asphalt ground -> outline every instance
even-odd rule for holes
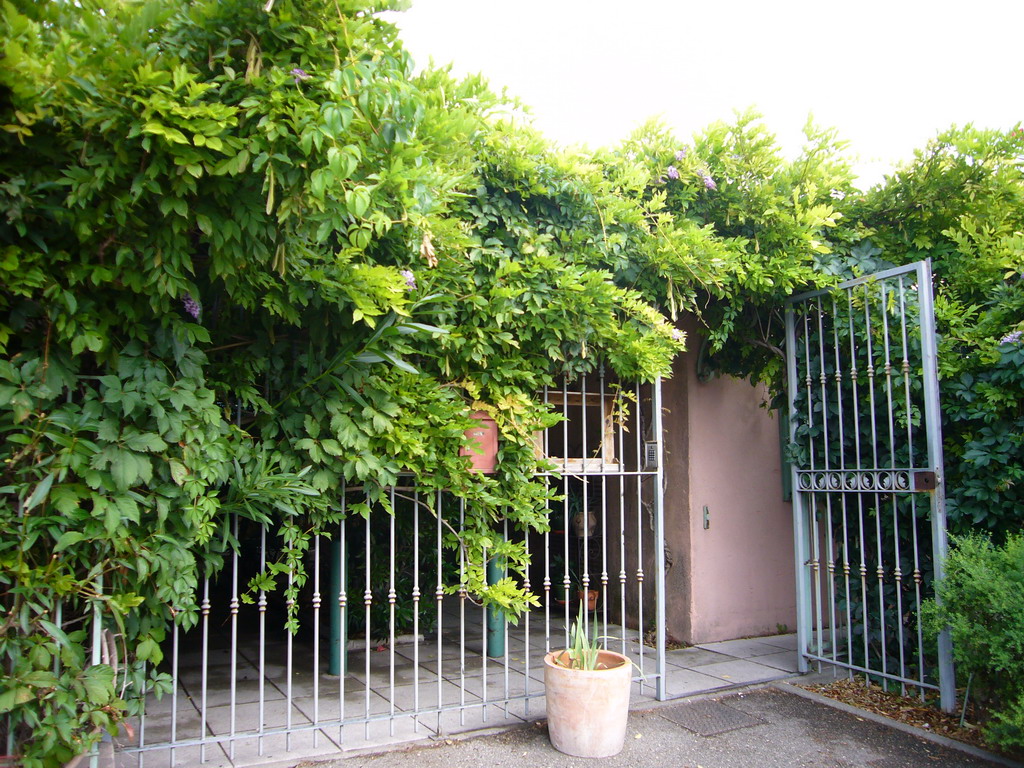
[[[625,746],[618,756],[598,760],[570,757],[553,750],[543,722],[480,736],[443,740],[387,753],[357,755],[317,765],[321,768],[494,768],[556,768],[594,765],[636,768],[992,768],[1019,764],[969,747],[954,747],[952,742],[846,706],[783,684],[729,694],[660,704],[630,713]]]

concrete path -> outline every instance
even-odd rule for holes
[[[855,714],[825,703],[813,694],[804,695],[783,684],[743,692],[662,704],[631,713],[624,750],[617,757],[600,760],[571,758],[551,748],[543,722],[522,726],[507,731],[379,754],[363,754],[317,765],[327,768],[498,768],[558,768],[589,765],[622,768],[985,768],[1017,764],[974,750],[970,752],[948,746],[890,726],[889,721],[862,712]]]
[[[349,674],[342,680],[327,675],[321,664],[313,675],[313,649],[300,643],[273,641],[264,644],[265,663],[261,671],[258,639],[244,636],[232,657],[229,637],[220,636],[209,652],[208,668],[204,674],[202,653],[182,653],[179,664],[177,697],[149,701],[144,730],[140,721],[134,722],[135,732],[151,749],[145,753],[120,752],[116,768],[201,765],[205,768],[285,768],[393,748],[400,744],[464,736],[477,730],[519,726],[545,718],[542,657],[550,645],[561,642],[565,629],[559,618],[547,626],[541,620],[510,641],[507,657],[482,658],[482,628],[465,626],[452,617],[445,625],[459,628],[442,636],[442,649],[435,640],[418,645],[396,645],[394,653],[349,651]],[[794,676],[797,670],[796,635],[715,642],[666,652],[666,693],[671,699],[733,690]],[[656,704],[653,675],[656,670],[654,649],[641,645],[637,631],[609,625],[613,650],[622,650],[648,676],[643,684],[633,684],[631,703],[636,709]],[[334,720],[343,712],[349,721],[341,735],[336,724],[326,724],[316,733],[305,729],[289,736],[280,732],[287,722],[299,726]],[[447,709],[439,718],[436,712],[413,717],[418,704],[428,708],[442,701]],[[391,711],[393,715],[364,725],[359,718],[379,717]],[[262,716],[264,727],[277,733],[257,738]],[[125,737],[118,739],[122,748],[137,745]],[[204,749],[197,745],[203,733],[210,737]],[[339,682],[343,689],[344,711],[339,705]],[[236,705],[230,705],[233,675]],[[169,752],[173,741],[188,743]],[[238,733],[233,750],[227,736]],[[291,668],[285,661],[291,656],[296,660]],[[267,701],[258,705],[261,689]],[[527,705],[520,696],[531,693]]]

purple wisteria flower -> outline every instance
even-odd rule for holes
[[[685,338],[685,334],[680,330],[676,328],[673,328],[671,334],[673,340],[678,342],[683,340]]]
[[[406,285],[406,290],[409,291],[415,290],[417,286],[413,272],[409,270],[401,270],[400,275],[405,279]]]
[[[293,76],[294,82],[298,85],[302,81],[310,79],[312,76],[304,70],[300,68],[296,67],[291,70],[289,74]]]
[[[1019,344],[1024,336],[1024,332],[1018,330],[1009,333],[1000,339],[1000,344],[1008,344],[1015,343]]]
[[[680,178],[680,174],[678,170],[673,165],[669,165],[666,170],[666,175],[669,179],[673,180],[677,180]]]
[[[687,152],[686,148],[682,148],[677,150],[675,154],[675,159],[677,162],[681,162],[687,157]]]
[[[199,303],[187,292],[182,299],[182,304],[185,311],[194,319],[198,320],[201,310]]]
[[[702,180],[706,189],[713,191],[717,189],[717,185],[711,176],[707,174],[702,174]]]

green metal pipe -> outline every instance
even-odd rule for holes
[[[339,598],[345,578],[346,564],[342,557],[342,544],[340,540],[332,542],[329,573],[329,588],[328,595],[330,622],[330,629],[328,675],[340,676],[345,673],[347,657],[346,649],[347,645],[347,622],[342,622],[342,609],[339,603]]]
[[[505,624],[502,613],[495,607],[489,606],[487,610],[487,626],[486,641],[487,655],[493,658],[503,656],[505,651],[505,634],[504,630]],[[504,576],[503,570],[499,566],[496,558],[491,558],[487,563],[486,575],[487,585],[497,584]]]

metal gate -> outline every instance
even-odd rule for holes
[[[169,695],[142,695],[131,741],[123,738],[121,764],[225,766],[336,755],[339,751],[535,719],[544,714],[543,657],[547,651],[564,647],[581,599],[596,600],[589,614],[606,646],[624,653],[637,665],[634,692],[665,698],[661,381],[645,385],[613,382],[602,372],[537,393],[565,421],[537,436],[535,449],[558,467],[541,476],[562,499],[551,503],[548,532],[524,531],[499,522],[494,534],[523,543],[532,563],[519,581],[540,600],[514,627],[487,611],[465,587],[466,555],[449,541],[464,521],[465,502],[450,494],[439,494],[428,504],[413,482],[389,489],[394,515],[375,507],[365,516],[350,514],[329,537],[316,535],[308,553],[305,584],[288,598],[259,590],[252,605],[240,598],[252,578],[274,560],[281,544],[266,526],[235,521],[240,550],[231,554],[221,574],[199,584],[199,625],[187,632],[171,628],[161,670],[172,678]],[[358,489],[349,489],[340,503],[351,506],[366,499]],[[289,613],[299,614],[299,632],[284,629]]]
[[[927,689],[939,689],[943,709],[952,710],[955,696],[949,636],[945,632],[934,645],[921,625],[921,603],[933,594],[933,582],[941,576],[946,540],[938,382],[930,262],[919,262],[843,283],[834,289],[801,294],[787,302],[786,339],[797,585],[798,629],[801,672],[812,662],[829,664],[889,686],[914,689],[923,696]]]

